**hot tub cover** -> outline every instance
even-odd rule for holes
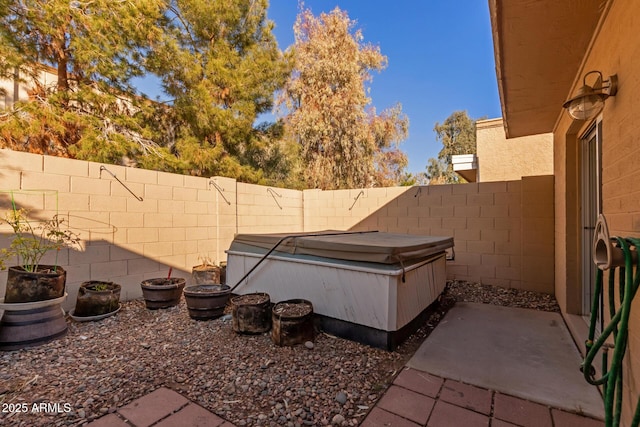
[[[261,234],[237,234],[229,250],[244,250],[248,246],[269,250],[282,240],[276,251],[294,254],[299,254],[344,260],[391,264],[403,263],[408,261],[425,258],[444,251],[449,248],[453,247],[453,237],[427,236],[370,231],[362,232],[348,232],[332,230],[327,230],[314,233],[283,233]]]

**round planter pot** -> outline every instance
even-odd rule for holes
[[[227,263],[226,261],[222,261],[221,263],[220,261],[220,283],[222,284],[226,284],[226,275]]]
[[[19,266],[8,267],[8,271],[4,303],[22,303],[49,300],[59,298],[65,296],[66,271],[62,268],[58,266],[44,265],[40,265],[37,272],[30,272]]]
[[[89,281],[81,284],[78,293],[75,307],[73,315],[77,317],[85,317],[100,316],[117,312],[119,305],[121,285],[112,282],[96,281]]]
[[[184,289],[185,299],[190,317],[197,320],[207,320],[216,318],[223,315],[230,293],[230,287],[225,285],[215,284],[217,285],[202,285],[190,286]]]
[[[194,280],[196,285],[209,285],[220,284],[220,267],[212,265],[201,265],[192,267],[192,276]]]
[[[249,334],[258,334],[268,332],[271,328],[272,323],[271,312],[271,303],[269,294],[265,293],[253,293],[251,294],[241,295],[231,298],[232,316],[232,327],[235,332]]]
[[[271,336],[272,340],[276,345],[283,346],[291,346],[314,340],[315,334],[313,318],[313,307],[310,301],[302,299],[292,299],[276,303],[272,310],[272,331]]]
[[[0,309],[5,310],[0,323],[0,350],[8,351],[37,346],[51,341],[63,336],[67,333],[67,324],[64,311],[60,305],[66,300],[66,293],[61,297],[42,301],[19,303],[0,303]]]
[[[156,309],[167,308],[175,306],[179,303],[186,282],[184,278],[153,278],[142,281],[141,284],[142,291],[146,306],[149,309]]]

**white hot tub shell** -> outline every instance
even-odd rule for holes
[[[453,247],[453,238],[370,232],[343,232],[328,231],[316,233],[312,236],[299,234],[283,240],[285,234],[244,234],[236,236],[227,254],[227,285],[238,285],[233,292],[239,294],[267,292],[273,302],[299,298],[311,301],[322,329],[330,333],[378,347],[393,350],[402,340],[416,329],[421,316],[443,291],[446,283],[446,250]],[[279,242],[277,249],[261,260]],[[259,263],[247,277],[242,278]]]

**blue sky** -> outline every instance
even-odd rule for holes
[[[304,4],[316,15],[333,10],[336,6],[345,11],[363,33],[364,42],[379,46],[381,51],[388,59],[388,67],[380,72],[374,72],[369,95],[378,113],[400,102],[409,120],[409,137],[399,146],[409,157],[408,172],[424,172],[429,158],[436,157],[442,146],[436,139],[433,129],[436,122],[442,123],[454,111],[465,110],[472,119],[501,117],[501,112],[496,79],[488,4],[487,0],[397,0],[393,2],[385,0],[308,0]],[[284,50],[294,43],[293,27],[299,8],[297,0],[271,0],[267,15],[275,24],[274,30],[280,49]],[[138,89],[153,97],[157,96],[158,83],[148,79],[139,82]]]
[[[329,12],[337,6],[348,13],[349,17],[357,22],[356,27],[362,30],[365,43],[376,44],[388,59],[388,67],[379,73],[373,73],[370,95],[373,104],[379,112],[399,102],[410,121],[409,136],[400,147],[409,157],[409,172],[424,172],[429,158],[436,157],[442,146],[436,139],[433,129],[436,122],[442,123],[453,111],[466,110],[472,119],[501,117],[500,103],[497,87],[488,4],[487,0],[395,0],[306,0],[305,5],[317,16],[322,12]],[[274,32],[281,49],[285,49],[294,42],[293,27],[298,10],[298,3],[294,0],[271,0],[267,16],[277,25]]]

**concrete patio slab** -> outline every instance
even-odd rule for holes
[[[590,385],[585,381],[579,368],[582,359],[568,331],[560,314],[526,309],[512,308],[475,303],[457,303],[447,314],[410,360],[406,366],[434,375],[497,391],[552,407],[585,414],[600,419],[604,417],[603,400],[596,387]]]

